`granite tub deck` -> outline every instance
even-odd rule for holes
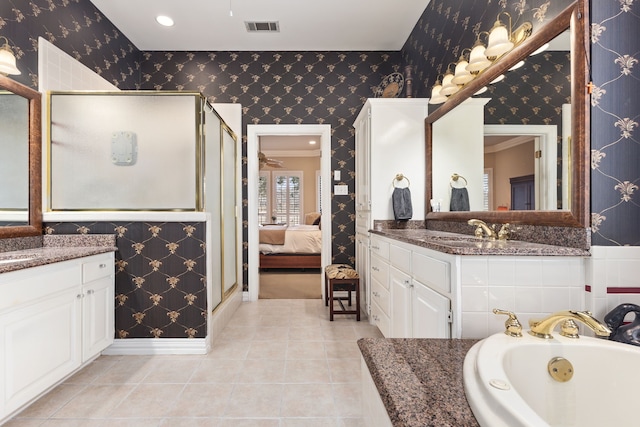
[[[525,256],[591,256],[588,249],[550,245],[513,240],[500,241],[454,233],[424,229],[383,229],[379,230],[370,230],[371,233],[426,248],[453,255],[503,255],[508,256],[512,255]]]
[[[403,339],[363,338],[357,341],[360,350],[394,427],[479,427],[465,396],[463,382],[463,364],[466,353],[479,340],[471,339]]]
[[[115,235],[97,235],[47,235],[34,238],[27,238],[14,242],[10,239],[0,242],[0,261],[9,260],[17,260],[13,262],[0,263],[0,273],[14,271],[68,260],[103,253],[117,251]]]

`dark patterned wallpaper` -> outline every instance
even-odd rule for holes
[[[591,158],[591,205],[593,234],[592,241],[594,245],[631,245],[640,246],[640,203],[638,199],[640,180],[640,138],[639,132],[640,112],[640,2],[631,0],[593,0],[591,16],[592,28],[592,76],[595,87],[592,94]]]
[[[115,278],[116,338],[206,338],[207,303],[206,286],[206,222],[189,223],[93,222],[89,223],[46,223],[45,233],[50,234],[116,234],[116,273]]]
[[[18,67],[23,74],[11,77],[26,85],[37,89],[38,77],[37,51],[38,37],[44,38],[116,86],[122,89],[135,89],[139,81],[140,51],[87,0],[1,0],[0,5],[0,35],[7,37],[17,58]]]

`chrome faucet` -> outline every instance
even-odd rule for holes
[[[485,233],[489,239],[494,239],[498,237],[494,229],[490,227],[483,221],[479,219],[472,219],[468,220],[468,225],[476,226],[475,235],[477,237],[482,238]]]
[[[565,310],[549,315],[544,319],[539,321],[529,320],[530,329],[529,333],[534,336],[545,339],[550,339],[554,337],[550,334],[558,323],[563,322],[560,334],[569,338],[578,338],[576,321],[584,324],[598,336],[607,337],[611,334],[611,330],[604,324],[598,320],[588,311],[581,311]]]

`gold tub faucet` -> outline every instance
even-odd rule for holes
[[[529,333],[534,336],[545,339],[550,339],[554,337],[550,334],[559,322],[563,322],[560,334],[566,337],[573,338],[578,338],[577,329],[575,321],[579,322],[585,325],[590,329],[598,336],[607,337],[611,334],[611,330],[603,323],[598,320],[588,311],[579,311],[567,310],[554,313],[539,321],[529,320],[530,329]]]

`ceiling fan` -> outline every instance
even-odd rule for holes
[[[261,169],[265,166],[268,166],[274,168],[284,168],[283,163],[281,160],[273,159],[268,157],[261,151],[259,146],[258,158],[259,162],[259,169]]]

